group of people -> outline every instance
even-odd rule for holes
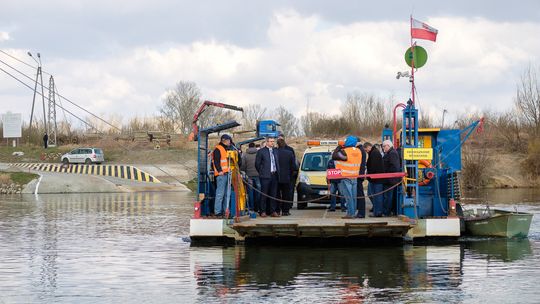
[[[286,144],[285,137],[281,135],[277,138],[267,137],[262,147],[258,146],[254,143],[250,143],[248,148],[238,159],[239,167],[248,184],[248,207],[250,211],[256,212],[262,217],[277,217],[290,215],[294,193],[294,189],[299,168],[294,149]],[[387,140],[383,141],[381,152],[378,146],[368,142],[361,144],[356,136],[347,136],[343,146],[339,145],[333,152],[328,164],[328,169],[340,169],[342,175],[337,179],[329,180],[331,200],[329,211],[336,211],[336,202],[339,198],[342,211],[346,211],[345,219],[366,217],[365,194],[363,184],[365,174],[392,173],[401,171],[400,158],[391,141]],[[212,153],[212,165],[216,181],[216,187],[213,214],[218,217],[223,217],[230,201],[230,188],[229,184],[231,171],[228,151],[236,148],[232,143],[232,138],[225,133]],[[396,213],[396,205],[394,201],[396,197],[396,185],[400,182],[400,178],[374,178],[368,177],[368,187],[367,192],[373,206],[373,217],[390,216]]]
[[[335,211],[337,198],[340,198],[341,206],[342,211],[346,211],[345,219],[358,218],[366,218],[365,194],[363,185],[364,179],[363,175],[368,174],[393,173],[401,171],[399,154],[395,150],[391,141],[385,140],[382,145],[382,153],[377,146],[367,142],[359,145],[358,138],[348,135],[343,146],[340,145],[333,151],[331,159],[328,163],[328,169],[341,169],[341,178],[329,180],[330,186],[331,203],[329,211]],[[373,217],[389,216],[396,213],[394,201],[396,197],[395,185],[400,182],[400,178],[372,178],[368,177],[368,194],[373,206]]]
[[[298,173],[298,165],[294,149],[286,144],[284,136],[280,134],[277,139],[272,137],[266,138],[263,147],[257,147],[255,143],[250,143],[247,149],[239,160],[241,170],[244,174],[248,184],[248,207],[250,211],[257,212],[262,217],[272,216],[270,217],[289,216],[294,194],[294,187]],[[219,217],[224,215],[225,210],[228,206],[230,194],[228,190],[227,182],[231,173],[228,166],[229,162],[226,151],[231,148],[232,138],[228,135],[224,134],[213,152],[212,161],[216,182],[216,193],[214,203],[214,214]]]

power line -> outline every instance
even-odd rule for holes
[[[33,68],[31,69],[36,69],[37,67],[30,64],[2,50],[0,50],[0,52],[4,54],[21,63],[22,63],[27,66]],[[52,76],[51,74],[42,70],[42,73],[44,73],[50,76]]]
[[[64,117],[66,112],[74,117],[86,125],[95,130],[102,135],[106,134],[95,127],[78,116],[68,110],[62,106],[61,100],[62,98],[77,107],[97,118],[105,123],[110,126],[122,132],[122,130],[83,108],[62,95],[58,94],[58,90],[56,86],[55,87],[57,96],[59,97],[60,105],[55,105],[64,111]],[[23,81],[7,71],[0,67],[1,72],[2,71],[31,90],[35,91],[31,86],[27,84]],[[0,62],[21,74],[32,81],[35,85],[36,82],[33,78],[15,68],[4,61],[0,59]],[[164,170],[155,164],[151,163],[152,166],[161,171],[181,184],[183,183],[177,178]],[[31,65],[26,63],[7,53],[2,50],[0,50],[3,53],[22,63],[31,67],[36,68]],[[130,150],[126,147],[120,145],[121,148],[127,151]],[[49,101],[51,100],[38,92],[36,93],[42,96]],[[42,72],[52,76],[51,74],[42,71]],[[177,161],[178,164],[185,165]]]
[[[58,93],[59,98],[62,98],[70,103],[76,107],[80,109],[94,117],[108,125],[113,128],[119,131],[123,131],[121,129],[113,125],[95,114],[87,110],[86,109],[67,98],[59,94]],[[4,61],[0,59],[0,62],[19,73],[29,79],[35,84],[35,80],[23,72],[12,66]],[[45,89],[49,90],[48,88]]]
[[[97,128],[87,122],[68,110],[63,107],[59,106],[60,108],[76,118],[88,126],[97,131],[100,132]],[[1,72],[2,71],[31,90],[34,91],[34,89],[29,85],[23,81],[7,71],[0,67]],[[49,98],[44,96],[39,92],[37,92],[37,94],[42,96],[48,100],[49,100]]]
[[[57,105],[60,108],[76,118],[86,125],[95,130],[101,135],[105,135],[105,133],[99,130],[95,127],[87,122],[68,110],[61,106]],[[32,87],[23,81],[7,71],[1,67],[0,66],[0,71],[2,71],[31,90],[35,91]],[[151,164],[152,166],[161,171],[178,182],[182,184],[182,182],[177,178],[164,170],[158,166],[152,163]],[[125,147],[120,145],[123,150],[129,151],[129,149]],[[46,97],[44,97],[48,100],[50,99]],[[41,95],[38,91],[37,94]]]

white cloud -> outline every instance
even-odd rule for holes
[[[11,39],[9,33],[4,31],[0,31],[0,42],[7,41]]]
[[[397,100],[403,101],[409,98],[409,85],[407,80],[395,80],[395,72],[407,69],[403,57],[409,43],[407,22],[357,22],[349,24],[334,24],[317,15],[302,15],[293,10],[283,10],[275,13],[270,20],[265,44],[252,47],[244,47],[216,39],[200,40],[185,44],[164,43],[159,45],[146,45],[131,49],[122,49],[105,60],[79,59],[49,59],[44,68],[54,74],[62,93],[97,113],[112,112],[128,116],[136,114],[143,115],[157,112],[164,91],[180,80],[194,81],[201,87],[205,98],[243,105],[258,103],[271,108],[283,105],[299,115],[304,113],[308,98],[311,109],[336,114],[347,92],[357,90],[379,94],[383,98],[393,94]],[[510,105],[519,74],[528,63],[537,61],[540,53],[540,23],[523,22],[501,23],[479,18],[438,17],[424,20],[440,30],[437,43],[418,41],[429,53],[428,63],[417,72],[417,82],[421,106],[434,113],[440,113],[444,107],[452,112],[461,111],[465,106],[480,108],[491,106],[501,109]],[[4,109],[5,102],[3,97],[0,103]]]

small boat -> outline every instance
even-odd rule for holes
[[[529,213],[496,209],[491,209],[487,207],[483,209],[471,210],[464,211],[464,219],[466,231],[466,235],[473,236],[503,237],[506,238],[524,238],[528,236],[529,231],[533,214]]]

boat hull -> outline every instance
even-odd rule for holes
[[[532,219],[532,214],[524,213],[517,213],[501,210],[494,210],[493,214],[485,218],[470,218],[465,220],[466,231],[468,235],[475,236],[485,236],[511,238],[523,238],[528,236],[529,231]]]

